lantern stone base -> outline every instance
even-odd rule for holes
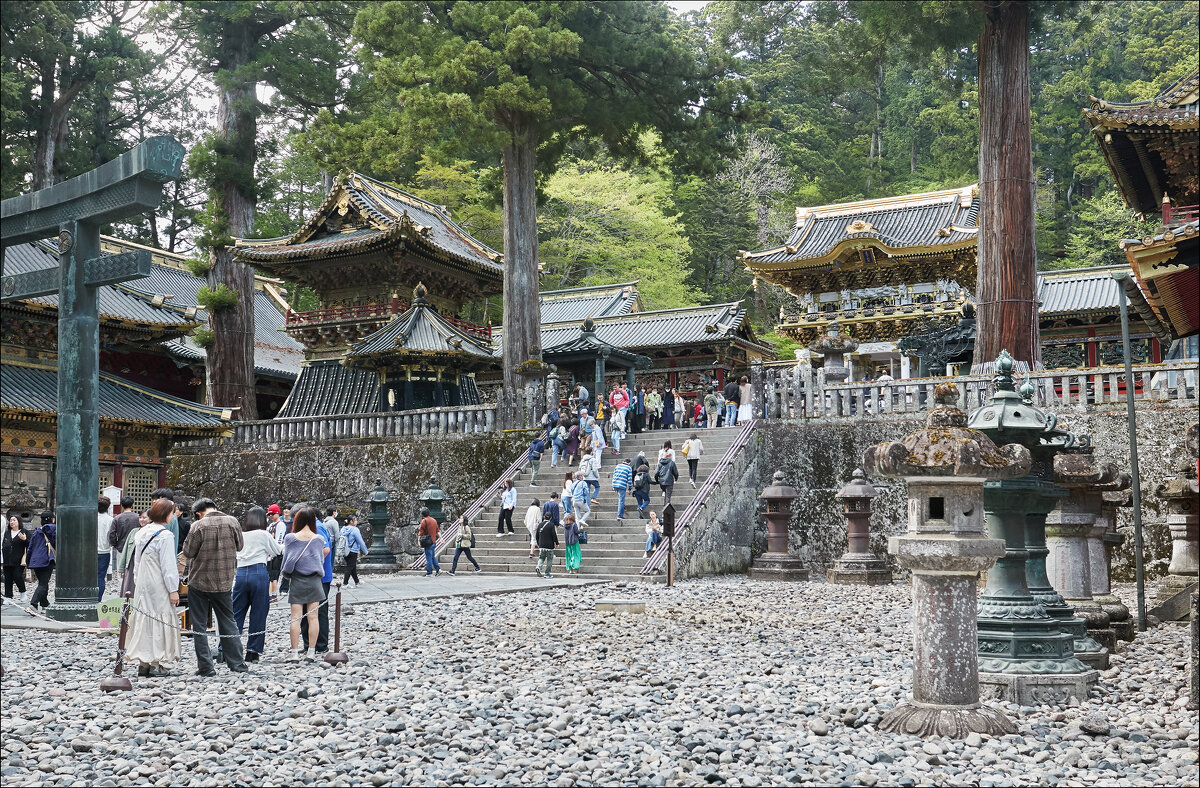
[[[1017,729],[1013,722],[1000,712],[986,706],[942,706],[908,701],[886,713],[879,724],[879,730],[925,737],[940,736],[963,740],[971,733],[999,736],[1016,733]]]
[[[892,583],[892,574],[883,560],[870,553],[863,554],[847,553],[837,560],[834,565],[827,573],[827,579],[830,583],[839,584],[870,585],[888,585]]]
[[[1099,670],[1089,670],[1079,673],[1035,674],[989,673],[980,672],[979,677],[981,698],[1008,702],[1026,706],[1047,705],[1077,705],[1087,699],[1090,691],[1098,684]]]
[[[1082,600],[1071,599],[1067,601],[1074,607],[1076,617],[1084,621],[1087,636],[1099,644],[1110,655],[1116,652],[1116,633],[1111,626],[1109,616],[1094,599]]]
[[[787,581],[792,582],[809,580],[809,571],[801,559],[787,554],[767,552],[755,559],[750,570],[750,578],[757,580]]]

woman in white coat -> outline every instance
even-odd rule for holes
[[[530,558],[535,558],[537,555],[536,532],[542,520],[542,508],[539,500],[535,498],[531,502],[524,517],[524,524],[529,534],[530,540]]]
[[[172,499],[160,498],[152,505],[148,513],[150,522],[137,532],[132,553],[132,567],[126,569],[135,573],[136,582],[130,617],[125,659],[139,662],[138,676],[169,676],[163,664],[177,661],[180,656],[180,627],[175,607],[179,604],[178,590],[180,581],[173,537],[166,524],[175,510]]]

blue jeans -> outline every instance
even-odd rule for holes
[[[564,516],[572,513],[572,500],[570,496],[566,496],[561,499],[562,507]]]
[[[559,458],[564,456],[564,442],[560,439],[556,439],[553,441],[552,458],[551,467],[556,467],[558,463]]]
[[[232,596],[233,615],[236,621],[239,634],[243,633],[248,611],[250,620],[249,627],[251,633],[246,642],[246,652],[260,654],[264,653],[266,624],[269,607],[269,577],[266,563],[261,563],[250,566],[237,568]]]
[[[598,497],[599,493],[600,486],[598,480],[585,480],[586,483],[593,491],[590,498],[590,501],[594,501]]]
[[[98,569],[98,602],[103,601],[103,598],[106,585],[106,575],[111,559],[111,551],[97,555]]]
[[[634,489],[634,496],[637,504],[637,508],[641,510],[647,507],[650,502],[649,492],[638,489]]]
[[[429,547],[424,548],[424,551],[426,563],[427,575],[429,575],[436,571],[440,572],[440,566],[435,553],[436,545],[432,545]]]
[[[617,519],[623,519],[625,510],[625,503],[627,492],[627,488],[615,488],[618,495]]]
[[[656,531],[652,531],[646,542],[645,550],[649,551],[657,547],[658,544],[662,541],[662,537],[660,533]]]
[[[726,404],[726,408],[724,426],[732,426],[736,424],[738,407],[738,403],[728,402]]]
[[[619,431],[615,430],[612,433],[611,438],[614,450],[618,453],[620,451],[621,435]]]

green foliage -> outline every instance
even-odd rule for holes
[[[211,329],[199,327],[191,332],[190,337],[195,344],[201,348],[207,348],[211,346],[215,340],[215,334]]]
[[[199,278],[203,278],[207,277],[210,267],[210,263],[207,257],[199,255],[195,255],[185,259],[184,263],[190,273]]]
[[[615,166],[569,160],[545,183],[546,200],[538,218],[541,231],[539,256],[545,272],[543,282],[548,289],[639,280],[638,290],[648,309],[667,308],[696,304],[701,295],[687,284],[685,261],[691,250],[679,220],[665,214],[671,205],[666,180],[652,171],[634,172]]]
[[[1158,222],[1141,220],[1125,206],[1114,188],[1097,196],[1079,201],[1074,210],[1073,228],[1067,238],[1065,255],[1055,260],[1047,268],[1069,268],[1114,265],[1126,265],[1126,259],[1117,242],[1121,239],[1146,237],[1154,232]]]
[[[233,307],[237,304],[239,295],[237,291],[229,288],[226,284],[220,283],[215,290],[203,285],[197,291],[196,295],[197,303],[211,312],[219,312]]]
[[[789,337],[784,336],[774,332],[762,333],[757,335],[760,341],[773,347],[777,358],[783,360],[787,360],[794,359],[796,350],[804,349],[804,346]]]

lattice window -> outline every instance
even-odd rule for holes
[[[113,485],[114,474],[112,466],[101,466],[99,472],[99,484],[98,495],[102,494],[105,489]]]
[[[135,503],[135,508],[139,511],[143,511],[149,508],[151,501],[151,495],[156,487],[157,477],[157,471],[152,468],[133,466],[125,466],[123,495],[131,497]]]

